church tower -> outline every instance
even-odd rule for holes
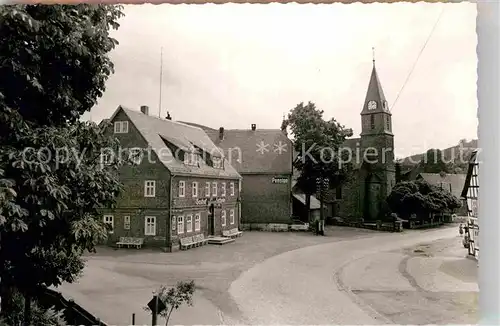
[[[394,144],[394,136],[392,132],[392,115],[389,109],[375,65],[375,60],[373,60],[373,66],[369,83],[365,99],[361,113],[362,130],[361,135],[361,155],[364,160],[362,172],[361,193],[363,208],[362,206],[363,214],[365,219],[379,219],[384,212],[385,199],[391,191],[395,183]]]

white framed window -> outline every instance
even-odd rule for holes
[[[225,197],[226,195],[226,184],[224,181],[221,185],[221,197]]]
[[[177,233],[179,234],[183,234],[184,232],[184,216],[178,216],[177,219]]]
[[[210,182],[206,182],[205,187],[205,197],[210,197],[210,188],[211,190],[210,186],[211,186]]]
[[[131,221],[130,216],[124,216],[124,230],[130,230],[130,225]]]
[[[145,183],[144,192],[144,196],[147,197],[155,197],[155,181],[153,180],[146,180]]]
[[[232,182],[230,184],[230,194],[231,196],[235,196],[235,184],[236,183]]]
[[[185,187],[186,189],[185,185],[185,181],[179,181],[178,188],[178,193],[179,197],[185,197]]]
[[[185,165],[198,166],[200,160],[200,156],[196,153],[185,152],[184,155],[184,163]]]
[[[198,182],[192,182],[192,197],[198,197]]]
[[[105,153],[101,153],[100,157],[101,161],[101,164],[106,165],[111,163],[111,153],[107,152]]]
[[[198,154],[194,153],[192,155],[192,160],[191,164],[194,166],[198,166],[199,162],[199,160],[200,156]]]
[[[200,231],[201,227],[201,215],[202,214],[198,213],[196,214],[195,215],[195,231]]]
[[[213,160],[213,167],[217,169],[222,169],[223,167],[222,159],[218,157],[213,157],[212,162]]]
[[[117,121],[115,122],[114,123],[114,133],[128,133],[128,121]]]
[[[103,218],[104,223],[110,226],[111,233],[114,229],[114,216],[112,215],[104,215]]]
[[[235,224],[235,211],[236,210],[232,209],[230,211],[230,223],[231,225]]]
[[[187,215],[186,218],[186,231],[187,233],[192,232],[192,226],[193,228],[192,221],[192,215]]]
[[[177,222],[177,218],[176,216],[172,216],[171,221],[171,230],[174,231],[176,230]]]
[[[154,236],[156,235],[156,217],[154,216],[145,216],[145,235]]]
[[[221,224],[222,226],[226,226],[226,210],[222,210],[221,213]]]
[[[217,195],[217,182],[213,182],[212,185],[212,196],[216,197]]]

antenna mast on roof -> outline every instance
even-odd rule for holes
[[[160,86],[159,93],[159,104],[158,113],[158,117],[161,118],[161,114],[162,96],[162,72],[163,62],[162,58],[163,52],[163,47],[161,47],[160,64],[160,83],[159,88]]]

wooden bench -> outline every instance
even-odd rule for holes
[[[134,247],[137,249],[140,249],[144,243],[144,239],[143,238],[125,237],[120,237],[120,239],[116,244],[118,248],[127,247],[127,248]]]
[[[204,236],[204,234],[199,234],[194,236],[193,237],[193,241],[196,242],[197,246],[202,246],[208,244],[208,238],[207,240]]]
[[[243,232],[240,231],[236,228],[232,228],[234,229],[227,230],[223,230],[222,233],[224,237],[235,238],[241,236]]]
[[[236,237],[238,237],[242,236],[243,232],[238,230],[238,228],[232,228],[234,229],[230,230],[231,234]]]
[[[202,246],[208,243],[208,239],[205,238],[203,234],[200,234],[192,236],[186,237],[180,239],[180,244],[181,250],[184,250],[196,247]]]
[[[190,237],[184,237],[180,239],[180,249],[183,250],[189,249],[193,247],[194,247],[193,239],[191,235]]]

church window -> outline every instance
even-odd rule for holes
[[[384,117],[387,119],[385,119],[386,125],[386,130],[390,131],[390,123],[389,116]]]
[[[374,115],[370,115],[370,119],[371,129],[375,129],[375,117]]]

